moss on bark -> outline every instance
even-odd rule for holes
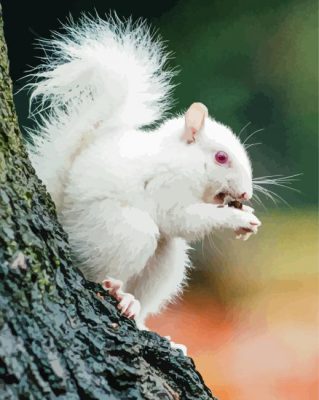
[[[11,80],[9,76],[7,53],[3,33],[1,6],[0,6],[0,227],[0,399],[7,399],[140,399],[213,399],[211,392],[204,384],[191,359],[183,356],[178,350],[172,350],[167,340],[154,333],[137,330],[134,322],[120,316],[115,306],[114,300],[104,293],[99,286],[86,281],[78,270],[71,265],[67,237],[57,220],[54,206],[44,187],[36,176],[23,145],[14,108]]]

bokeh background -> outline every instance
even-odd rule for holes
[[[41,54],[33,44],[38,37],[46,37],[72,14],[76,18],[84,11],[103,15],[113,9],[121,16],[145,17],[158,30],[174,54],[170,66],[178,66],[180,72],[176,79],[175,112],[185,108],[193,101],[203,101],[208,107],[211,114],[237,132],[246,126],[242,134],[243,138],[260,129],[250,141],[263,143],[249,149],[253,163],[255,176],[303,174],[292,185],[300,193],[282,188],[275,188],[276,193],[285,199],[274,204],[270,199],[262,198],[264,205],[254,204],[257,214],[264,223],[260,233],[246,242],[235,241],[231,237],[220,234],[195,246],[192,256],[194,266],[185,295],[159,316],[150,319],[149,327],[164,335],[171,335],[174,341],[186,344],[206,382],[220,399],[253,400],[294,400],[319,398],[318,381],[318,346],[319,342],[318,297],[318,218],[317,210],[318,182],[318,63],[318,13],[316,1],[306,0],[257,1],[249,0],[164,0],[156,2],[102,0],[34,1],[3,0],[5,32],[8,43],[12,77],[16,91],[22,86],[20,79],[29,67],[37,65]],[[27,93],[21,92],[14,96],[21,126],[31,126],[27,117],[28,103]]]

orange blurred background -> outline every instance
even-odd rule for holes
[[[196,267],[191,274],[191,281],[182,298],[161,314],[150,319],[148,325],[153,330],[163,335],[170,335],[173,341],[187,345],[189,356],[194,358],[197,368],[215,395],[221,400],[312,400],[319,399],[318,306],[318,257],[317,212],[303,209],[302,212],[281,210],[260,214],[264,225],[258,235],[245,242],[232,240],[228,235],[215,240],[214,249],[207,243],[198,247],[193,256]]]

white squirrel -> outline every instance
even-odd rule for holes
[[[231,129],[210,117],[205,106],[200,103],[193,103],[186,113],[167,119],[151,131],[142,128],[163,118],[170,106],[171,79],[174,73],[165,69],[169,55],[160,39],[154,37],[145,23],[122,22],[118,18],[92,19],[86,17],[79,23],[66,27],[66,33],[57,35],[45,45],[50,54],[35,74],[32,96],[41,100],[37,111],[41,116],[32,159],[36,171],[45,184],[55,203],[60,220],[68,234],[75,262],[81,269],[87,279],[100,283],[119,300],[119,308],[128,318],[135,318],[141,328],[148,314],[158,312],[161,307],[181,292],[190,263],[188,255],[189,243],[200,239],[215,230],[225,228],[235,232],[240,238],[247,239],[261,224],[250,207],[245,206],[240,210],[225,205],[226,199],[249,200],[253,193],[251,164],[243,145]]]

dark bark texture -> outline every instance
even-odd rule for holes
[[[54,206],[45,188],[35,175],[22,142],[15,113],[12,95],[12,87],[8,72],[7,52],[3,34],[1,6],[0,7],[0,185],[0,399],[126,399],[192,399],[196,400],[214,399],[211,393],[194,367],[193,361],[176,350],[172,350],[167,340],[154,333],[137,330],[135,323],[119,315],[114,302],[99,286],[86,281],[78,270],[72,266],[66,235],[57,220]]]

